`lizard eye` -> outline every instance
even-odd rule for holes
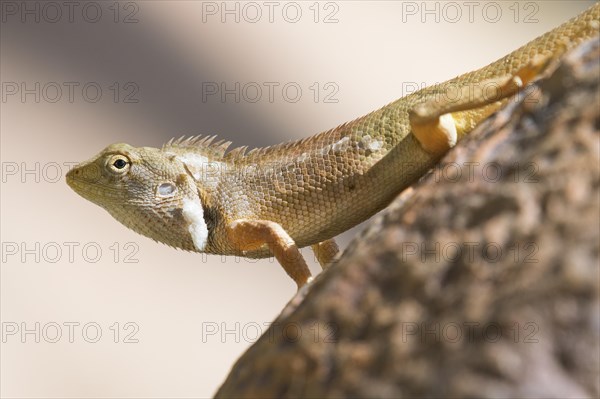
[[[128,163],[124,160],[119,158],[113,162],[113,166],[114,166],[118,169],[123,169],[127,164]]]
[[[127,171],[130,165],[130,162],[128,158],[122,155],[114,155],[108,160],[107,165],[109,170],[114,173],[121,174]]]

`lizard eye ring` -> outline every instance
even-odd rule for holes
[[[107,169],[111,172],[117,174],[123,174],[128,171],[131,163],[127,157],[123,155],[112,155],[107,161]]]

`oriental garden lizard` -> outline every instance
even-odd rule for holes
[[[191,251],[256,258],[275,256],[300,289],[312,276],[298,249],[310,245],[324,268],[339,251],[333,237],[365,220],[386,206],[401,192],[430,170],[444,153],[481,121],[507,103],[510,97],[538,76],[550,62],[585,40],[597,35],[600,27],[600,4],[597,3],[580,15],[487,66],[406,96],[376,111],[330,130],[301,140],[248,151],[244,146],[227,151],[230,142],[216,141],[214,137],[194,137],[171,140],[160,149],[119,144],[110,145],[92,159],[73,168],[67,175],[67,182],[78,194],[104,208],[116,219],[136,232],[171,246]]]

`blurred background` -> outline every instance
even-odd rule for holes
[[[77,196],[64,182],[64,175],[74,163],[90,158],[110,143],[118,142],[157,147],[176,135],[216,134],[239,145],[258,147],[309,136],[365,114],[417,89],[485,65],[591,6],[591,1],[497,2],[205,2],[183,1],[90,2],[1,2],[0,79],[3,85],[0,118],[2,175],[1,196],[1,234],[2,254],[0,306],[2,327],[0,384],[2,397],[208,397],[214,393],[237,358],[257,339],[296,291],[294,283],[274,260],[249,260],[188,253],[159,244],[129,231],[97,206]],[[360,230],[359,226],[337,238],[344,248]],[[315,274],[320,270],[309,250],[303,250]]]

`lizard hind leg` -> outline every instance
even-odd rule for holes
[[[515,94],[527,84],[534,80],[550,65],[551,57],[541,55],[534,58],[515,73],[460,86],[451,83],[440,93],[409,110],[409,119],[412,132],[425,151],[435,156],[440,156],[455,145],[460,136],[469,132],[480,121],[501,107],[504,100]]]
[[[326,269],[331,263],[339,251],[338,246],[334,239],[328,239],[313,245],[311,247],[322,269]]]
[[[282,226],[274,222],[265,220],[254,220],[240,219],[235,221],[228,226],[228,237],[231,243],[241,251],[249,251],[258,249],[266,244],[289,276],[295,281],[299,289],[303,287],[311,278],[311,273],[306,263],[294,241],[284,229]]]

